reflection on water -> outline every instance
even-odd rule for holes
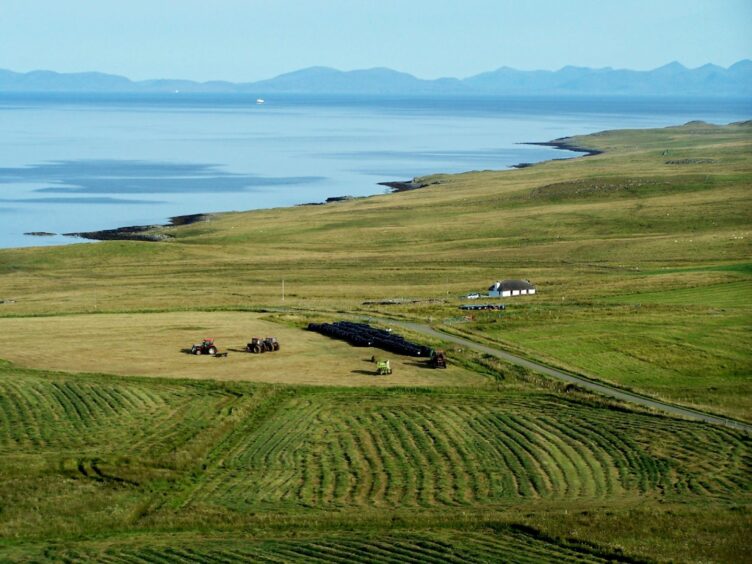
[[[310,183],[320,181],[322,177],[269,177],[223,172],[217,165],[119,160],[99,160],[60,161],[33,165],[28,167],[0,168],[0,184],[35,183],[53,183],[57,186],[32,189],[36,192],[72,194],[145,194],[239,192],[261,186],[279,186]],[[22,202],[70,203],[74,200],[48,198],[44,200],[16,200]],[[144,200],[124,200],[112,199],[112,203],[144,203]],[[101,197],[98,201],[78,199],[78,203],[106,203]]]
[[[164,201],[129,199],[125,199],[110,197],[43,197],[39,198],[24,198],[12,199],[0,198],[0,203],[43,204],[57,204],[78,205],[97,204],[102,205],[106,204],[123,205],[147,205],[164,204]],[[0,211],[4,211],[1,207]]]
[[[265,105],[255,105],[255,96],[227,95],[46,95],[0,94],[0,247],[55,244],[77,240],[24,237],[24,231],[67,232],[100,230],[126,225],[165,223],[169,217],[196,213],[267,208],[322,201],[335,196],[365,196],[385,192],[378,182],[410,179],[419,175],[505,168],[518,163],[574,156],[551,148],[518,144],[610,129],[667,126],[698,119],[719,123],[748,119],[752,113],[749,100],[594,99],[442,98],[429,99],[332,96],[267,96]]]

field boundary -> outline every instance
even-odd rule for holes
[[[383,320],[406,329],[439,339],[459,344],[479,352],[491,355],[511,363],[560,380],[583,387],[589,391],[659,411],[697,421],[719,425],[752,433],[752,425],[736,420],[669,403],[610,385],[552,367],[508,352],[498,347],[493,347],[435,329],[427,325],[411,322],[392,319]]]

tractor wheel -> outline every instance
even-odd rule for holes
[[[208,350],[208,354],[211,355],[215,355],[217,351],[218,350],[214,347],[210,347]]]
[[[251,350],[253,353],[257,354],[262,352],[261,348],[257,345],[254,345]]]
[[[275,351],[279,351],[280,350],[280,346],[279,343],[275,343],[273,347],[274,352]]]
[[[195,355],[201,355],[202,353],[202,352],[201,348],[197,347],[194,352]]]

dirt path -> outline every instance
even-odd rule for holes
[[[598,382],[541,364],[507,352],[497,348],[474,342],[468,339],[452,335],[432,328],[426,325],[389,319],[389,323],[442,340],[458,344],[479,352],[491,355],[506,361],[545,375],[570,383],[575,384],[590,391],[649,408],[685,418],[708,423],[722,425],[752,433],[752,425],[742,422],[675,405],[615,387],[605,383]]]

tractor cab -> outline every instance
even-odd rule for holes
[[[268,350],[273,351],[277,351],[281,348],[280,347],[278,340],[274,337],[267,337],[263,340]]]

